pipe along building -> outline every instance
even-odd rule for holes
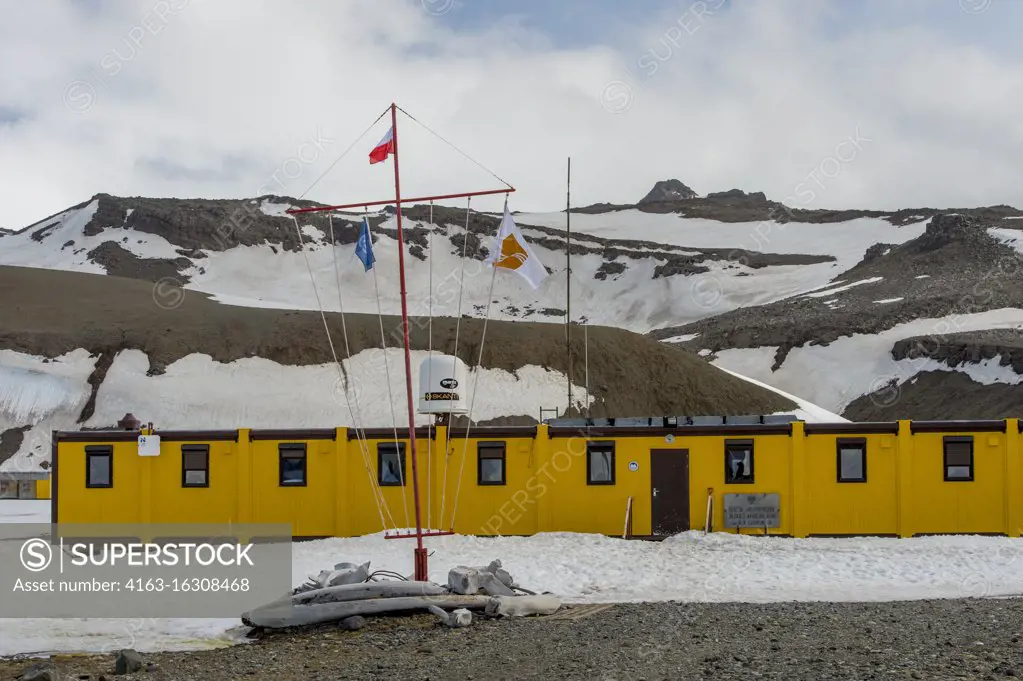
[[[561,530],[655,538],[693,529],[801,537],[866,535],[903,537],[959,533],[1019,536],[1023,525],[1023,441],[1020,420],[851,423],[806,423],[785,416],[679,417],[625,419],[557,419],[531,427],[450,427],[444,423],[416,429],[420,498],[425,526],[473,535],[520,535]],[[408,429],[356,428],[269,430],[149,431],[129,422],[122,430],[53,432],[51,480],[52,523],[286,523],[296,538],[362,535],[409,526],[413,499]],[[455,392],[464,381],[464,367],[421,369],[420,412],[449,415],[464,410],[464,395]]]

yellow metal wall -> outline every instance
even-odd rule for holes
[[[50,499],[50,480],[46,479],[44,480],[40,480],[36,482],[36,499]]]
[[[236,446],[234,442],[213,441],[207,443],[189,442],[171,442],[162,444],[160,457],[134,457],[133,462],[148,479],[148,493],[142,497],[143,506],[148,498],[149,516],[148,523],[218,523],[237,522],[237,463]],[[191,444],[206,444],[209,448],[209,488],[181,487],[182,447]],[[114,463],[115,475],[119,466],[129,463],[118,458]]]
[[[592,437],[592,441],[615,442],[615,485],[588,485],[585,437],[550,437],[547,425],[539,426],[535,437],[496,437],[481,429],[478,437],[447,439],[443,426],[429,439],[418,438],[423,525],[468,534],[526,535],[550,530],[622,534],[628,498],[633,500],[632,533],[640,536],[651,533],[651,449],[688,450],[690,527],[703,529],[709,489],[714,497],[713,530],[723,531],[723,494],[778,493],[781,499],[781,526],[769,532],[784,535],[911,535],[934,533],[1001,533],[1019,537],[1023,519],[1023,464],[1018,420],[1010,419],[1005,432],[913,432],[910,421],[899,422],[898,433],[833,434],[805,433],[803,423],[793,423],[792,434],[688,435],[680,428],[670,442],[663,436]],[[85,447],[109,443],[58,441],[57,522],[229,522],[290,523],[295,536],[354,536],[414,525],[412,466],[406,439],[406,487],[377,487],[377,445],[393,439],[349,440],[347,429],[337,429],[334,439],[251,440],[249,430],[241,429],[237,441],[209,441],[209,488],[181,488],[181,445],[201,443],[163,440],[159,457],[138,457],[135,441],[114,442],[114,487],[106,489],[85,489]],[[943,438],[947,435],[974,437],[974,482],[944,482]],[[755,484],[724,484],[725,440],[753,439]],[[864,439],[867,444],[867,482],[838,483],[836,442],[842,438]],[[496,440],[506,442],[506,485],[478,486],[477,443]],[[278,445],[304,442],[307,454],[307,486],[282,488],[278,483]],[[389,512],[381,523],[379,501],[384,501]],[[747,528],[743,532],[763,534],[763,529]]]
[[[872,535],[893,535],[898,533],[897,494],[897,437],[893,434],[839,435],[831,434],[811,434],[805,438],[806,462],[805,494],[807,501],[807,533],[813,535],[834,535],[849,534]],[[838,482],[838,465],[837,442],[846,439],[862,439],[866,441],[866,482]]]
[[[587,485],[587,472],[586,439],[582,437],[558,437],[549,440],[546,455],[542,459],[542,479],[549,488],[543,499],[544,503],[540,531],[553,531],[595,532],[620,536],[624,530],[627,499],[634,496],[633,531],[637,534],[648,534],[650,530],[650,445],[657,440],[650,438],[626,438],[594,437],[593,442],[615,442],[615,485]],[[631,471],[628,464],[635,460],[638,465],[637,471]]]
[[[912,529],[914,533],[1002,533],[1006,531],[1005,512],[1004,479],[1006,462],[1006,433],[993,433],[950,432],[946,433],[918,433],[913,436],[914,452],[909,464],[913,482],[915,503]],[[948,436],[973,436],[974,481],[944,482],[943,437]]]
[[[550,493],[548,474],[542,467],[543,452],[539,439],[529,438],[508,439],[486,436],[451,439],[447,447],[448,457],[444,455],[445,442],[441,437],[436,444],[432,474],[434,483],[430,500],[431,517],[435,528],[454,529],[457,533],[478,534],[530,535],[539,531],[538,510],[545,496]],[[505,441],[505,485],[478,485],[478,448],[479,442]],[[463,470],[460,490],[458,484],[459,470]],[[448,468],[445,476],[444,465]]]

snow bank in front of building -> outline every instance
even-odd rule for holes
[[[972,597],[1023,596],[1023,540],[997,537],[952,536],[893,539],[876,538],[796,539],[715,533],[687,532],[660,542],[630,541],[590,534],[544,533],[529,537],[481,538],[459,535],[427,539],[432,580],[444,583],[449,568],[459,565],[483,565],[498,557],[520,585],[533,590],[551,591],[570,603],[677,601],[688,602],[880,601]],[[240,640],[244,630],[237,619],[156,619],[134,620],[73,619],[0,619],[0,655],[47,651],[97,651],[131,647],[144,651],[222,646]],[[371,561],[371,567],[409,574],[412,568],[412,544],[375,535],[353,538],[337,538],[294,544],[292,581],[296,585],[334,563]],[[44,514],[44,507],[19,511],[22,505],[45,502],[0,501],[0,522],[23,522],[24,513]]]

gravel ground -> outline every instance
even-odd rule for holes
[[[469,628],[453,630],[441,626],[430,616],[373,619],[362,631],[350,632],[324,626],[298,631],[268,634],[249,645],[211,651],[145,655],[145,660],[157,668],[118,678],[158,680],[199,679],[475,679],[643,680],[668,679],[776,679],[818,681],[829,679],[1005,679],[1023,675],[1023,600],[952,600],[891,603],[678,604],[674,603],[618,605],[578,618],[562,617],[476,622]],[[112,678],[113,656],[63,657],[56,662],[60,680]],[[31,663],[0,659],[0,679],[14,679]]]

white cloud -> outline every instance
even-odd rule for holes
[[[25,116],[14,123],[0,123],[0,225],[18,228],[102,191],[120,195],[240,197],[262,190],[300,195],[392,99],[516,186],[515,209],[553,209],[564,201],[564,157],[572,154],[574,202],[634,202],[658,179],[677,177],[702,192],[738,187],[801,203],[797,185],[813,190],[812,207],[896,207],[1021,203],[1023,139],[1023,60],[992,47],[958,42],[932,28],[877,21],[838,34],[825,30],[841,0],[739,4],[702,20],[673,5],[657,16],[638,17],[608,44],[566,49],[517,20],[471,31],[452,29],[416,2],[177,0],[89,3],[55,0],[10,8],[0,29],[0,105]],[[488,188],[496,181],[412,124],[400,123],[404,191],[407,195]],[[384,129],[381,123],[309,195],[324,202],[387,198],[391,170],[366,164],[365,155]],[[867,139],[850,163],[826,160],[852,152],[837,146],[858,130]],[[627,110],[613,115],[602,107],[627,104]],[[283,165],[298,154],[309,162]],[[478,204],[494,210],[500,199]]]

